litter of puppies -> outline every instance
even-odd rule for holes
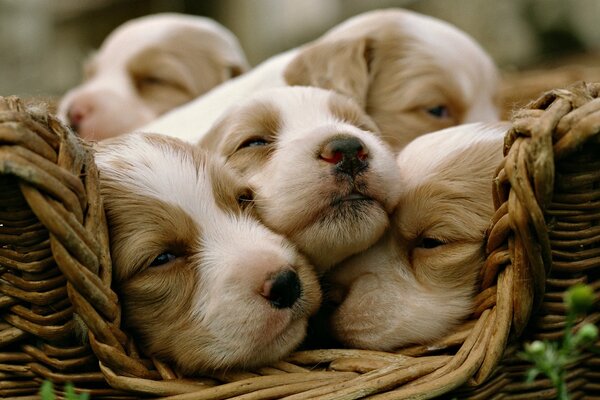
[[[7,188],[0,198],[0,309],[6,312],[0,325],[0,366],[6,363],[7,393],[33,376],[66,377],[74,370],[68,365],[55,376],[37,365],[54,352],[57,358],[81,354],[81,383],[92,382],[86,390],[95,395],[182,395],[175,398],[243,398],[359,398],[379,393],[382,399],[442,395],[457,389],[477,396],[504,378],[494,369],[515,353],[507,348],[510,334],[519,336],[541,302],[552,300],[567,281],[582,279],[596,267],[582,266],[576,278],[559,275],[549,284],[549,300],[542,297],[552,258],[571,250],[551,254],[543,212],[560,219],[570,195],[558,196],[558,212],[546,197],[554,190],[583,187],[576,181],[559,181],[559,189],[541,185],[555,176],[552,154],[510,163],[509,152],[559,151],[555,157],[565,159],[599,133],[592,122],[572,149],[571,128],[577,118],[589,118],[600,86],[587,84],[547,94],[517,114],[513,123],[499,120],[500,74],[487,52],[465,33],[445,22],[404,9],[375,10],[348,19],[312,42],[279,54],[250,69],[237,39],[226,28],[208,19],[170,14],[141,18],[116,29],[89,64],[89,79],[63,97],[57,118],[8,99],[0,101],[2,155],[0,182]],[[573,116],[546,122],[545,137],[526,126],[545,112],[573,112]],[[551,223],[558,229],[589,228],[584,209],[573,219]],[[62,328],[36,329],[21,299],[33,299],[36,325],[54,319]],[[536,178],[515,177],[527,168],[545,168]],[[597,153],[592,150],[580,156],[597,166]],[[48,287],[51,295],[35,297],[25,293]],[[507,219],[514,215],[535,219],[521,224]],[[44,350],[27,341],[34,330]],[[577,169],[572,160],[565,162],[567,174]],[[515,144],[519,135],[537,145]],[[22,393],[31,394],[31,385],[23,383]],[[158,51],[178,47],[180,53]]]

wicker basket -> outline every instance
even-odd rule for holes
[[[548,68],[519,71],[503,71],[502,76],[499,94],[499,100],[501,112],[502,119],[510,119],[515,111],[523,107],[540,96],[547,91],[557,88],[565,88],[570,86],[575,82],[583,81],[600,82],[600,67],[596,61],[600,58],[600,54],[592,54],[582,60],[569,60],[568,64],[562,59],[562,65],[554,68]]]
[[[481,399],[539,399],[556,397],[550,382],[541,378],[530,386],[523,383],[526,364],[515,357],[524,340],[560,338],[565,321],[562,295],[567,287],[579,281],[591,284],[597,294],[600,288],[600,85],[581,84],[568,90],[554,90],[515,114],[513,127],[506,135],[505,158],[494,181],[495,214],[488,234],[487,248],[489,255],[483,272],[474,316],[451,335],[429,346],[415,346],[392,353],[347,349],[322,349],[294,353],[285,361],[254,371],[222,373],[195,379],[183,378],[163,363],[142,356],[121,328],[119,302],[110,287],[111,273],[106,227],[97,188],[98,180],[90,149],[45,112],[24,108],[16,98],[0,99],[0,397],[34,396],[42,380],[48,378],[58,383],[68,381],[97,398],[136,398],[148,396],[170,396],[174,399],[316,399],[351,399],[372,396],[379,399],[450,397]],[[589,352],[568,370],[568,387],[574,399],[600,397],[600,357]],[[600,319],[599,301],[585,320],[595,323]],[[88,327],[86,336],[77,333],[83,331],[81,321]]]

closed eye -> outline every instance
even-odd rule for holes
[[[172,86],[176,87],[177,85],[173,83],[168,80],[161,78],[161,77],[149,75],[150,76],[143,76],[137,77],[136,82],[138,86],[138,87],[149,86]]]
[[[251,205],[252,205],[254,199],[253,194],[250,190],[246,190],[241,193],[237,196],[237,201],[241,208],[245,209]]]
[[[417,242],[416,247],[418,248],[427,249],[431,249],[439,247],[445,244],[443,241],[435,238],[427,237],[423,237]]]
[[[248,148],[253,147],[257,147],[266,146],[270,144],[270,143],[271,142],[263,137],[253,137],[249,139],[248,139],[241,143],[238,149]]]
[[[437,106],[426,108],[426,112],[430,115],[436,118],[442,119],[443,118],[449,118],[450,116],[450,111],[448,107],[444,105],[437,105]]]
[[[172,261],[177,258],[173,253],[167,252],[165,252],[160,254],[151,262],[150,267],[155,267],[164,265]]]

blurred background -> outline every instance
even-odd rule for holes
[[[274,54],[314,39],[332,26],[353,15],[372,9],[390,7],[404,7],[451,22],[471,35],[486,49],[505,72],[536,68],[551,68],[563,64],[600,65],[598,54],[600,47],[600,1],[593,0],[315,0],[29,0],[0,0],[0,95],[41,96],[58,96],[81,81],[81,67],[84,60],[114,28],[129,19],[148,14],[169,11],[208,16],[223,24],[237,35],[250,61],[254,65]]]

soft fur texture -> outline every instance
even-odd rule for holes
[[[495,102],[498,80],[496,68],[492,60],[474,40],[454,26],[433,18],[405,10],[390,9],[368,12],[354,17],[334,28],[312,43],[269,59],[243,76],[231,81],[200,98],[168,114],[142,129],[172,135],[193,142],[199,140],[224,110],[256,91],[282,85],[299,85],[326,88],[353,97],[373,119],[382,133],[382,138],[397,150],[420,134],[463,123],[479,121],[495,121],[499,118]]]
[[[338,265],[327,278],[333,287],[332,294],[340,304],[331,317],[331,328],[335,337],[348,346],[380,350],[390,350],[406,344],[427,343],[449,333],[450,329],[470,314],[478,273],[484,262],[484,235],[493,214],[492,195],[492,177],[501,160],[504,134],[509,128],[508,124],[472,124],[451,128],[423,136],[410,143],[397,157],[402,191],[398,205],[391,219],[391,228],[374,247]]]
[[[383,233],[389,222],[388,217],[397,199],[397,187],[398,177],[392,152],[376,135],[377,129],[368,116],[350,99],[330,91],[307,87],[283,87],[260,92],[228,111],[205,137],[202,144],[226,157],[228,164],[241,173],[243,177],[255,190],[255,210],[263,222],[273,230],[287,237],[306,255],[321,273],[343,259],[372,245]],[[347,173],[341,168],[342,162],[327,161],[326,148],[339,140],[348,143],[360,143],[360,161],[354,160],[359,166],[355,173]],[[331,157],[342,157],[340,153]]]
[[[316,86],[337,91],[352,97],[361,104],[380,129],[385,140],[397,151],[419,135],[447,127],[470,122],[498,120],[497,98],[498,74],[494,63],[484,50],[470,37],[452,25],[434,18],[403,10],[384,10],[367,13],[353,18],[331,30],[320,39],[302,48],[299,54],[286,68],[284,73],[287,84]]]
[[[246,58],[235,36],[223,26],[208,18],[178,14],[156,14],[129,21],[119,27],[107,37],[99,50],[85,65],[85,81],[79,86],[69,91],[63,98],[59,106],[59,116],[68,123],[84,138],[98,140],[128,132],[149,122],[165,112],[191,100],[223,82],[241,74],[248,69]]]
[[[114,284],[122,304],[124,325],[143,345],[145,351],[171,363],[187,375],[214,369],[260,366],[278,360],[294,349],[305,337],[308,317],[319,307],[320,289],[312,268],[287,240],[264,227],[251,214],[251,209],[245,208],[249,192],[221,162],[201,149],[174,139],[153,135],[132,134],[106,141],[97,146],[96,160],[100,170],[101,190],[109,227],[114,274]],[[298,277],[299,298],[288,307],[275,307],[269,297],[273,293],[274,281],[282,272],[294,271]]]

